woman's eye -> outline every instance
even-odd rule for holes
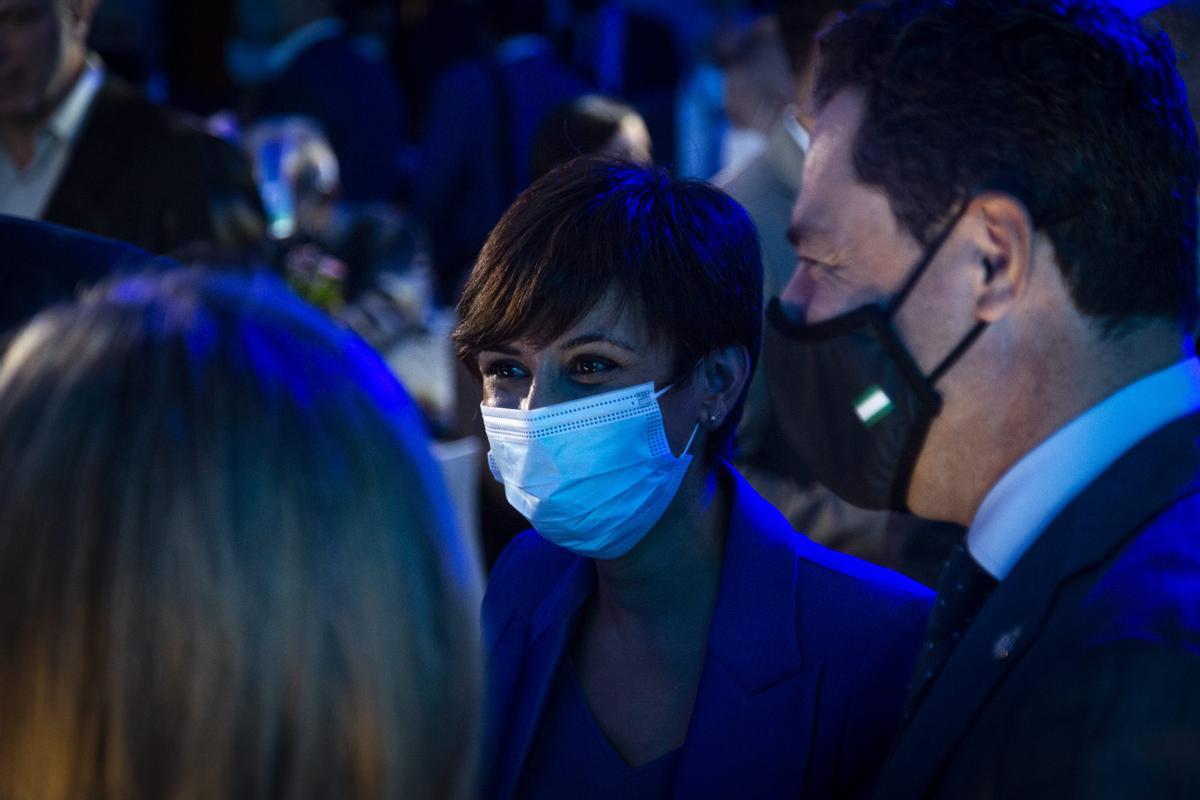
[[[607,372],[618,367],[612,360],[599,357],[582,357],[572,362],[572,370],[575,374],[587,376]]]
[[[514,362],[502,361],[496,361],[484,364],[481,369],[482,374],[486,377],[505,379],[520,379],[528,376],[528,372],[520,365]]]

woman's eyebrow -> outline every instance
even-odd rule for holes
[[[635,354],[639,351],[635,346],[629,343],[605,333],[594,332],[577,336],[562,345],[562,350],[569,350],[578,347],[599,342],[608,343]]]
[[[482,348],[478,353],[496,353],[513,356],[518,356],[522,353],[515,347],[508,344],[496,344]]]

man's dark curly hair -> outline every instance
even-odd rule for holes
[[[1168,318],[1190,331],[1197,313],[1197,188],[1200,172],[1196,135],[1170,42],[1105,4],[1083,0],[902,0],[889,5],[864,7],[823,36],[817,91],[818,108],[846,88],[865,90],[867,108],[853,151],[858,178],[885,191],[900,223],[924,244],[955,207],[981,191],[1009,192],[1027,207],[1037,227],[1048,234],[1077,308],[1100,323],[1105,334],[1117,336],[1149,318]]]

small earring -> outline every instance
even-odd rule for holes
[[[718,425],[721,419],[721,415],[716,413],[710,413],[708,419],[709,424],[714,427]]]

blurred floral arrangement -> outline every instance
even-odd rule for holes
[[[345,282],[350,269],[345,262],[327,253],[314,244],[305,244],[287,250],[283,262],[284,275],[289,286],[305,300],[335,316],[346,304]]]

